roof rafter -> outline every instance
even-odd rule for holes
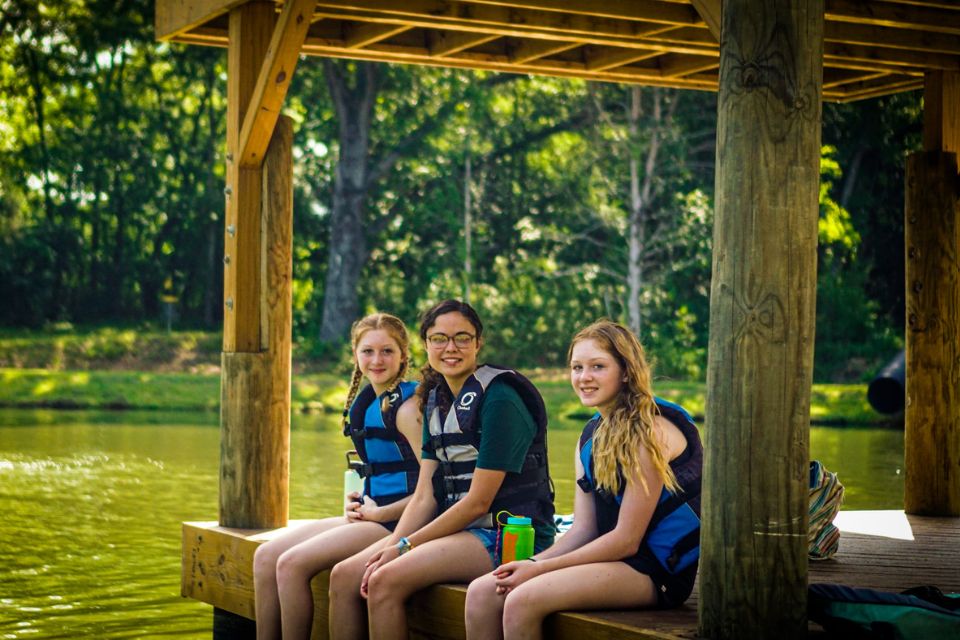
[[[306,37],[317,0],[287,0],[277,22],[248,107],[245,114],[240,134],[238,147],[241,166],[257,166],[262,162],[296,66],[302,45]]]

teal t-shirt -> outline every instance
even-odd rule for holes
[[[536,434],[536,423],[517,391],[509,384],[495,379],[485,391],[480,409],[481,438],[477,462],[477,468],[517,473],[522,469],[529,448]],[[535,546],[538,551],[552,544],[555,534],[554,523],[543,523],[535,521]],[[430,440],[428,416],[424,416],[423,429],[423,441],[426,445]],[[437,460],[435,453],[424,448],[423,459]]]

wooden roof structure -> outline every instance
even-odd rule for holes
[[[720,61],[719,34],[720,0],[409,0],[400,4],[389,0],[319,0],[301,52],[312,55],[545,75],[716,91]],[[825,0],[823,94],[824,100],[849,101],[922,88],[924,70],[960,71],[960,3],[950,0]],[[227,47],[229,10],[243,3],[238,0],[158,0],[156,25],[158,40]],[[285,0],[274,0],[279,13]]]
[[[224,238],[224,329],[221,399],[220,526],[270,529],[287,524],[288,506],[292,268],[293,122],[279,114],[300,54],[526,73],[718,91],[714,229],[700,571],[699,634],[708,637],[806,638],[809,415],[815,324],[817,230],[822,100],[853,100],[924,87],[924,149],[907,157],[905,212],[907,304],[904,510],[910,514],[960,517],[960,248],[960,201],[957,154],[960,149],[960,0],[721,0],[699,0],[198,0],[156,0],[156,31],[161,40],[228,47]]]

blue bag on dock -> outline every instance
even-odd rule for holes
[[[899,594],[832,584],[811,584],[808,589],[808,615],[811,620],[821,625],[831,637],[841,637],[846,640],[869,639],[896,640],[960,639],[960,594],[945,595],[934,586],[915,587]]]

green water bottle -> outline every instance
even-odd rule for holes
[[[347,467],[344,473],[344,486],[343,491],[344,509],[352,501],[348,496],[352,493],[363,493],[364,485],[364,481],[358,470],[362,467],[362,461],[351,461],[351,455],[358,456],[357,451],[349,451],[346,453]]]
[[[534,529],[530,518],[512,516],[507,518],[507,523],[502,529],[502,562],[505,563],[517,560],[523,560],[532,556],[534,551]]]

